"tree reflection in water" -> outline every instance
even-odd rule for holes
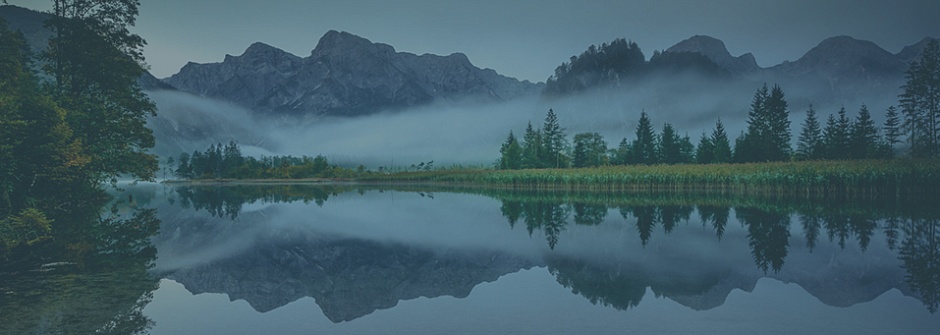
[[[634,224],[640,242],[644,247],[654,238],[656,227],[661,225],[665,236],[673,233],[696,212],[703,227],[713,229],[715,238],[722,239],[732,215],[745,228],[753,262],[759,271],[778,273],[785,268],[790,245],[792,222],[798,223],[809,252],[813,251],[824,237],[842,249],[853,239],[863,253],[868,248],[877,231],[882,230],[888,248],[896,250],[906,273],[906,283],[931,312],[936,312],[940,298],[940,246],[937,227],[940,223],[940,210],[929,204],[893,199],[878,199],[845,201],[809,199],[769,199],[663,194],[525,193],[527,192],[462,189],[434,189],[435,192],[456,192],[482,194],[501,201],[500,211],[512,229],[522,221],[529,234],[542,233],[550,250],[565,242],[563,236],[568,224],[596,226],[613,220],[606,215],[610,209],[617,209],[625,222]],[[622,268],[615,273],[603,273],[610,270],[568,260],[555,259],[548,262],[549,269],[561,284],[593,302],[623,309],[636,305],[646,288],[662,284],[644,283],[636,274],[626,275]],[[348,190],[341,187],[308,186],[246,187],[222,190],[211,188],[182,188],[178,191],[184,205],[207,210],[215,216],[235,218],[244,203],[260,200],[264,202],[313,201],[322,206],[328,197]],[[664,292],[679,292],[701,285],[689,282],[657,289]],[[609,278],[599,283],[597,278]]]
[[[160,280],[148,272],[156,259],[156,250],[149,240],[160,226],[153,209],[135,209],[132,200],[113,206],[102,216],[98,206],[87,206],[60,211],[54,219],[53,239],[13,255],[5,255],[6,261],[0,269],[0,314],[4,320],[0,325],[0,334],[146,334],[154,323],[141,312],[151,300]],[[14,261],[11,257],[19,257],[19,261]]]

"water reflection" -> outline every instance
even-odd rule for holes
[[[497,211],[508,228],[506,235],[524,225],[524,234],[541,241],[547,249],[535,253],[515,240],[490,249],[417,244],[389,237],[366,236],[359,227],[337,228],[367,220],[348,210],[339,214],[330,211],[330,198],[357,193],[364,198],[357,205],[364,212],[388,213],[411,203],[379,200],[368,195],[388,190],[349,186],[286,186],[182,187],[175,190],[182,206],[206,213],[209,217],[180,216],[165,223],[161,238],[176,247],[230,244],[262,223],[269,225],[292,218],[289,206],[245,212],[247,204],[315,203],[324,210],[322,214],[296,208],[311,222],[320,217],[330,228],[291,225],[289,230],[253,233],[257,241],[231,254],[231,247],[220,248],[218,260],[203,260],[194,265],[169,265],[161,274],[183,283],[191,292],[225,292],[233,299],[244,299],[259,311],[267,311],[306,296],[314,297],[329,319],[335,322],[351,320],[414,297],[466,296],[474,286],[531,266],[546,267],[558,283],[591,302],[623,310],[638,306],[647,289],[697,310],[719,307],[734,288],[750,292],[761,277],[797,283],[824,303],[834,306],[847,306],[871,300],[892,288],[918,298],[932,314],[940,301],[940,249],[937,228],[940,223],[940,210],[926,203],[891,201],[809,201],[798,199],[767,199],[673,195],[634,195],[502,192],[489,190],[432,190],[438,194],[470,193],[496,200],[498,205],[472,207],[475,212]],[[422,202],[403,219],[418,222],[458,217],[448,201],[420,192]],[[216,223],[217,218],[239,219],[240,225]],[[429,190],[400,188],[406,195]]]
[[[84,205],[60,209],[53,216],[53,237],[40,245],[2,255],[4,261],[0,267],[0,334],[145,334],[154,324],[142,311],[151,300],[160,280],[149,273],[156,259],[156,250],[148,238],[156,234],[160,224],[153,209],[136,209],[133,197],[116,203],[101,214],[103,197],[99,194],[92,194]]]

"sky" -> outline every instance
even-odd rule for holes
[[[397,0],[275,0],[246,2],[226,0],[142,0],[137,24],[132,30],[148,41],[144,53],[152,73],[161,79],[172,75],[188,62],[204,63],[221,62],[226,54],[239,55],[253,42],[263,42],[302,57],[308,56],[321,36],[330,30],[346,31],[377,42],[388,44],[403,52],[446,55],[457,52],[465,53],[475,66],[497,70],[500,74],[535,82],[545,81],[559,64],[584,51],[588,46],[622,38],[637,42],[648,58],[654,50],[662,50],[694,35],[707,35],[723,40],[733,57],[751,51],[760,66],[768,67],[787,60],[794,61],[825,38],[841,35],[872,41],[893,53],[928,36],[940,37],[940,0],[714,0],[669,0],[647,1],[603,0],[584,1],[562,0]],[[49,10],[52,0],[7,0],[11,4],[38,10]]]

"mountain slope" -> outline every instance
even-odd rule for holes
[[[707,57],[721,67],[734,74],[746,74],[755,72],[760,70],[752,53],[746,53],[737,57],[733,57],[727,49],[723,41],[709,36],[699,35],[695,35],[674,45],[666,50],[666,52],[690,52],[699,53]]]
[[[310,56],[301,58],[260,43],[255,43],[239,56],[227,56],[223,62],[211,64],[188,64],[165,81],[179,89],[210,97],[232,101],[256,111],[279,114],[345,116],[365,115],[388,109],[402,108],[438,101],[454,101],[467,98],[475,98],[490,101],[506,100],[530,93],[538,89],[537,85],[502,76],[492,70],[475,68],[464,55],[457,53],[448,56],[418,55],[396,51],[389,45],[373,42],[346,32],[329,31],[320,40]]]

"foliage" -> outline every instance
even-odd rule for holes
[[[234,141],[224,146],[220,143],[212,145],[203,152],[196,150],[192,154],[182,153],[178,159],[178,164],[175,170],[177,176],[186,179],[296,179],[319,178],[348,178],[358,175],[354,171],[329,164],[327,158],[321,155],[315,157],[273,156],[264,156],[260,158],[248,157],[243,156],[239,147]],[[416,165],[413,170],[432,170],[433,161],[426,163],[422,162],[419,169]]]
[[[518,169],[522,167],[522,163],[523,155],[522,148],[511,130],[506,140],[501,147],[500,151],[501,155],[497,168],[502,169]]]
[[[903,126],[910,146],[910,155],[914,157],[935,157],[940,155],[940,45],[937,40],[932,40],[924,50],[919,60],[913,62],[906,73],[906,83],[901,87],[903,91],[899,100],[904,120]]]
[[[659,160],[657,154],[658,139],[653,130],[652,124],[647,114],[642,111],[636,130],[636,136],[631,147],[632,151],[630,154],[630,163],[639,164],[656,164]]]
[[[114,181],[118,176],[128,174],[140,179],[151,180],[158,167],[156,157],[146,151],[154,145],[153,133],[145,124],[147,117],[155,115],[156,107],[143,93],[135,82],[143,73],[142,38],[130,32],[128,27],[134,25],[140,2],[131,0],[55,0],[52,18],[46,24],[53,32],[48,48],[42,55],[45,72],[53,79],[48,89],[59,106],[67,110],[66,120],[89,158],[83,177],[91,182]]]
[[[592,132],[593,133],[584,133],[576,134],[574,138],[573,167],[596,167],[608,164],[607,149],[607,145],[603,138],[600,134]]]
[[[755,93],[747,119],[748,127],[746,132],[738,141],[735,148],[734,158],[736,162],[784,161],[790,158],[790,140],[788,104],[785,99],[782,89],[776,84],[769,91],[766,84]]]
[[[541,135],[542,153],[541,159],[543,167],[556,167],[554,168],[566,167],[569,165],[570,159],[566,153],[569,145],[563,128],[559,125],[557,116],[552,109],[549,109],[544,121]]]
[[[811,104],[806,113],[806,118],[803,124],[803,127],[798,140],[797,149],[795,155],[798,160],[813,160],[822,158],[823,150],[823,143],[820,125],[814,108]]]

